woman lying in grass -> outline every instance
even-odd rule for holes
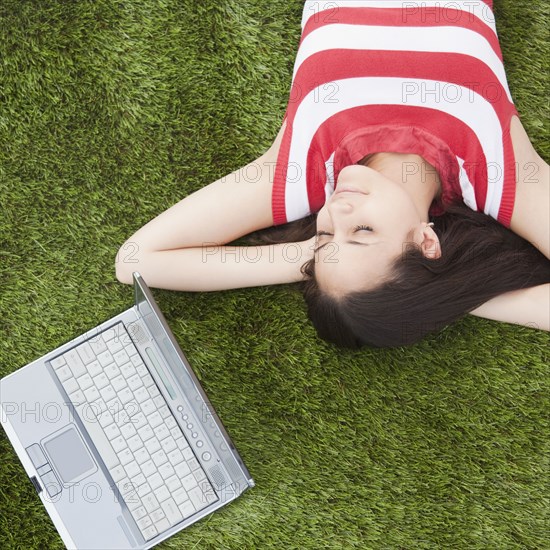
[[[138,270],[150,286],[175,290],[208,291],[301,281],[311,320],[322,338],[344,347],[408,345],[468,314],[550,330],[550,166],[535,151],[519,119],[507,83],[490,0],[459,2],[441,8],[438,2],[354,1],[304,2],[302,35],[295,65],[291,93],[281,129],[269,150],[250,164],[188,196],[141,228],[122,245],[116,260],[117,279],[130,284],[132,271]],[[253,246],[224,246],[244,236]]]

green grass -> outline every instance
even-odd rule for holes
[[[302,297],[293,285],[212,293],[153,291],[175,334],[258,485],[241,498],[162,544],[161,548],[231,549],[252,548],[492,549],[549,548],[549,333],[470,317],[408,349],[344,351],[320,341],[308,321]],[[0,327],[0,376],[4,376],[133,304],[132,290],[115,279],[114,258],[119,245],[139,227],[185,196],[258,157],[274,139],[284,113],[300,31],[302,2],[282,0],[165,0],[91,1],[2,0],[0,7]],[[528,133],[543,159],[550,161],[548,8],[546,1],[495,0],[497,24],[512,94]],[[0,430],[0,547],[4,549],[64,548],[56,531],[2,430]]]

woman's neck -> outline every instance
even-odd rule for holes
[[[441,181],[437,170],[423,158],[419,155],[407,153],[379,152],[367,155],[359,163],[374,169],[401,185],[411,196],[424,221],[428,221],[428,212],[434,200],[441,199]]]

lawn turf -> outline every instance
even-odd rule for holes
[[[257,486],[226,507],[161,544],[159,548],[230,549],[257,548],[488,549],[549,548],[549,335],[545,332],[468,317],[413,347],[393,350],[343,351],[318,339],[307,318],[304,302],[294,284],[211,293],[190,293],[153,289],[156,299],[255,480]],[[133,304],[132,288],[115,280],[114,261],[118,247],[138,228],[186,195],[259,157],[275,137],[285,111],[300,32],[302,2],[282,0],[175,0],[81,1],[1,0],[0,11],[0,376],[6,375]],[[548,4],[542,0],[495,0],[495,14],[511,91],[529,136],[542,157],[550,161]],[[0,547],[4,549],[59,549],[63,544],[6,437],[0,429]]]

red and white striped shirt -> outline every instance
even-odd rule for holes
[[[303,10],[301,39],[295,63],[290,96],[285,116],[287,124],[282,140],[275,169],[272,198],[274,225],[290,222],[318,211],[333,192],[341,169],[374,152],[414,153],[420,155],[438,170],[442,186],[441,207],[434,202],[429,210],[432,215],[440,214],[448,204],[462,200],[472,209],[482,211],[509,227],[514,204],[516,172],[510,130],[511,117],[518,114],[509,90],[490,0],[419,1],[365,0],[307,1]]]

